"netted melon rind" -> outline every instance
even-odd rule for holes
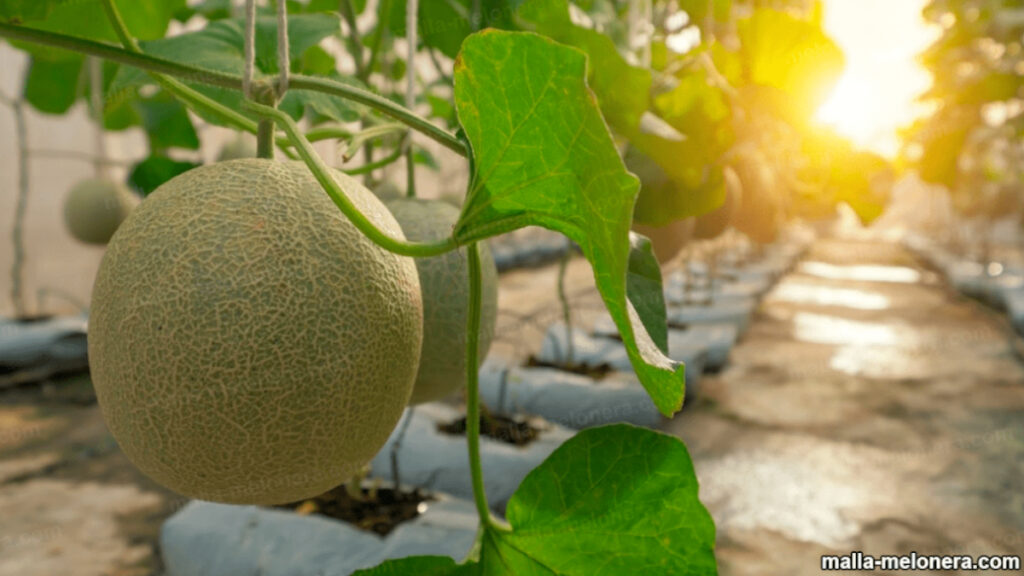
[[[466,248],[436,257],[416,259],[424,303],[424,339],[419,372],[410,403],[415,404],[438,400],[465,386],[465,349],[469,291],[468,266]],[[407,238],[422,242],[439,240],[450,234],[459,217],[459,210],[447,202],[407,198],[386,201],[386,205],[400,224]],[[497,270],[487,242],[480,242],[482,284],[481,320],[478,356],[481,361],[485,358],[493,340],[497,310]]]
[[[137,204],[138,200],[124,184],[105,179],[88,179],[78,183],[69,191],[64,203],[64,220],[70,234],[83,243],[98,245],[107,244],[123,221]]]
[[[89,331],[89,357],[97,396],[109,428],[130,460],[150,477],[185,496],[228,503],[277,504],[312,497],[347,480],[373,457],[389,436],[409,399],[418,365],[422,336],[422,302],[414,260],[385,252],[360,233],[334,205],[304,165],[248,158],[200,167],[180,175],[157,189],[123,224],[107,249],[94,288]],[[402,237],[401,230],[386,208],[358,182],[338,172],[334,176],[356,206],[375,224],[391,235]]]

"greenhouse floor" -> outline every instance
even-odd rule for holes
[[[663,428],[687,441],[701,482],[701,496],[717,522],[720,572],[725,576],[820,574],[820,556],[861,551],[867,554],[1021,554],[1024,550],[1024,364],[1014,354],[1015,341],[1000,314],[955,294],[899,246],[872,240],[820,240],[797,267],[768,294],[750,331],[733,351],[731,365],[719,374],[704,376],[700,395]],[[123,457],[105,429],[86,378],[0,395],[0,575],[141,576],[160,572],[155,543],[161,521],[186,503],[143,477]],[[503,274],[496,353],[521,356],[537,345],[545,327],[561,315],[551,303],[558,265]],[[599,308],[587,263],[577,259],[570,267],[568,284],[573,305],[582,318]]]
[[[820,573],[820,556],[862,551],[866,554],[1021,554],[1024,550],[1024,367],[1015,355],[1012,331],[998,313],[954,294],[899,246],[870,241],[820,241],[766,298],[760,314],[724,372],[703,382],[703,396],[666,426],[688,443],[701,484],[701,497],[717,521],[719,570],[725,576]]]

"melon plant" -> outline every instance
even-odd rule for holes
[[[123,221],[138,203],[138,199],[125,185],[106,178],[90,178],[80,182],[73,187],[66,196],[63,207],[64,219],[67,229],[72,236],[83,243],[101,245],[105,244],[109,241]]]
[[[442,273],[451,280],[464,263],[466,285],[452,283],[449,300],[464,304],[465,333],[446,325],[438,349],[455,351],[462,340],[461,364],[431,370],[451,375],[446,388],[465,385],[467,460],[480,529],[473,553],[459,564],[447,556],[419,556],[386,562],[362,575],[663,574],[705,576],[716,574],[714,524],[699,499],[693,464],[680,439],[627,425],[582,430],[525,478],[500,521],[489,511],[481,469],[478,364],[487,347],[489,266],[483,241],[531,225],[565,234],[592,266],[595,287],[617,327],[639,383],[662,413],[670,417],[683,406],[685,367],[667,357],[667,332],[660,269],[646,241],[629,242],[632,222],[660,225],[710,212],[719,206],[716,169],[734,140],[749,140],[763,152],[787,144],[805,122],[795,105],[813,101],[840,58],[815,16],[727,2],[667,3],[646,15],[607,11],[609,3],[527,0],[440,2],[342,2],[246,2],[247,18],[231,18],[223,2],[38,0],[0,3],[0,36],[31,55],[25,98],[40,110],[68,109],[79,96],[80,69],[68,55],[110,59],[103,111],[106,127],[140,126],[148,136],[151,167],[165,183],[115,233],[96,282],[89,353],[102,408],[115,436],[140,469],[185,494],[231,502],[270,502],[299,499],[343,482],[379,448],[412,396],[426,349],[422,276],[430,259],[454,258]],[[415,195],[416,166],[437,163],[418,140],[429,139],[461,158],[468,185],[457,217],[433,216],[423,240],[407,240],[393,216],[359,184],[328,167],[311,143],[330,139],[361,155],[364,165],[345,168],[372,181],[382,167],[405,161],[407,193]],[[775,237],[786,199],[771,170],[793,171],[786,153],[769,169],[763,155],[735,165],[744,191],[731,222],[759,239]],[[256,135],[259,160],[235,160],[193,170],[172,159],[198,147],[193,119]],[[700,28],[701,45],[681,54],[667,48],[675,20]],[[635,148],[649,159],[627,167],[618,150]],[[406,76],[404,95],[393,88],[402,67]],[[299,163],[272,162],[276,148]],[[420,75],[428,58],[438,74]]]
[[[464,334],[447,325],[439,347],[461,357],[459,364],[435,369],[451,376],[445,387],[465,385],[468,478],[481,524],[474,554],[459,564],[445,556],[415,556],[370,569],[369,574],[694,574],[715,574],[714,524],[700,501],[692,462],[681,440],[650,430],[621,425],[581,431],[524,480],[500,521],[489,511],[481,472],[478,364],[487,349],[492,270],[483,241],[528,226],[543,226],[574,241],[593,269],[594,285],[620,333],[637,378],[661,412],[670,417],[682,407],[686,368],[666,356],[665,312],[658,266],[650,249],[631,250],[630,231],[640,183],[625,167],[609,125],[623,126],[619,112],[638,118],[650,104],[649,93],[597,76],[588,84],[588,53],[565,45],[579,39],[567,3],[532,0],[522,4],[521,21],[552,26],[525,32],[510,10],[488,10],[483,22],[514,30],[451,29],[450,5],[426,2],[409,15],[398,1],[368,42],[342,31],[358,28],[363,2],[344,2],[346,27],[319,2],[273,3],[277,14],[215,22],[203,4],[173,8],[170,0],[74,2],[45,0],[0,7],[0,36],[44,52],[54,48],[106,58],[121,66],[108,89],[128,100],[157,91],[173,96],[206,121],[257,134],[259,159],[236,160],[195,168],[165,181],[113,236],[94,285],[89,350],[96,390],[107,424],[129,458],[145,473],[184,495],[226,502],[263,504],[304,499],[348,480],[382,445],[414,393],[426,349],[422,277],[430,259],[453,258],[442,271],[449,281],[462,269],[466,282],[446,294],[463,309]],[[422,238],[414,221],[407,240],[394,216],[365,187],[327,166],[310,142],[334,137],[366,151],[366,164],[348,170],[365,175],[404,157],[409,191],[414,193],[416,150],[408,137],[411,129],[463,158],[469,184],[459,214],[429,213]],[[415,66],[407,66],[406,107],[395,94],[371,89],[386,59],[375,53],[404,43],[379,42],[387,34],[406,35],[405,47],[439,51],[454,63],[443,93],[415,99]],[[192,117],[151,110],[145,115],[153,154],[194,143],[178,129]],[[318,42],[333,37],[349,45],[353,67],[336,66],[337,44],[326,50]],[[189,20],[188,32],[162,37],[173,17]],[[420,101],[448,123],[444,127],[410,109]],[[275,148],[301,162],[274,161]],[[195,15],[210,17],[206,27],[191,26]],[[605,98],[609,85],[625,98]],[[604,62],[594,57],[592,70],[599,74]],[[123,48],[110,45],[113,30]]]
[[[423,345],[419,369],[410,403],[417,404],[440,399],[465,386],[466,370],[465,348],[470,292],[466,249],[431,258],[423,258],[416,261],[423,298]],[[386,205],[398,222],[407,238],[413,241],[435,241],[443,239],[458,221],[459,210],[445,201],[399,198],[386,201]],[[487,243],[481,243],[479,252],[482,278],[482,297],[479,335],[478,362],[486,357],[493,336],[497,311],[497,270]]]
[[[372,458],[389,436],[411,394],[422,343],[422,303],[415,263],[375,245],[337,210],[304,164],[253,159],[222,162],[185,172],[159,187],[124,223],[108,247],[96,279],[90,316],[89,353],[97,398],[113,435],[133,464],[160,483],[190,497],[231,503],[278,504],[315,496],[346,481]],[[386,208],[359,182],[336,171],[333,176],[356,207],[379,228],[400,239],[402,231]]]

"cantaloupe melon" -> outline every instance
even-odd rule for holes
[[[106,244],[123,221],[138,203],[139,201],[125,185],[108,179],[87,179],[78,183],[69,191],[64,203],[64,215],[65,223],[71,235],[81,242],[100,245]]]
[[[674,221],[662,226],[654,226],[633,222],[632,229],[650,239],[655,255],[659,263],[663,264],[673,259],[693,238],[695,223],[694,217]]]
[[[424,337],[419,371],[410,403],[416,404],[440,399],[463,387],[465,383],[465,358],[466,326],[468,314],[469,284],[466,248],[432,258],[416,259],[423,297],[424,319]],[[391,211],[410,240],[423,242],[440,240],[450,234],[460,215],[459,209],[444,201],[401,198],[387,201],[386,205]],[[497,309],[497,270],[489,247],[484,241],[480,246],[482,285],[481,320],[479,344],[479,361],[485,358],[493,338]]]
[[[303,163],[249,159],[207,165],[179,175],[158,188],[123,224],[110,243],[94,284],[88,341],[91,371],[99,403],[109,428],[129,459],[154,480],[189,497],[231,503],[276,504],[312,497],[346,481],[373,457],[393,430],[412,392],[422,344],[422,299],[414,260],[387,252],[362,235],[333,204]],[[401,238],[401,228],[383,205],[356,180],[337,172],[333,175],[357,208],[386,233]]]
[[[727,165],[723,170],[725,185],[725,197],[722,206],[711,212],[697,217],[694,233],[695,238],[702,239],[712,239],[718,237],[729,228],[742,203],[742,184],[735,170]]]
[[[775,172],[764,155],[756,151],[749,151],[737,156],[734,167],[741,183],[743,192],[742,199],[733,217],[733,223],[736,229],[745,234],[756,242],[764,244],[774,242],[784,223],[783,208]]]

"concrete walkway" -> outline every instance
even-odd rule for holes
[[[732,367],[703,383],[703,395],[667,426],[689,444],[701,482],[701,496],[717,521],[720,569],[722,576],[819,574],[821,554],[846,554],[856,550],[869,554],[1024,554],[1024,366],[1013,355],[1008,329],[997,314],[953,294],[899,246],[865,241],[820,240],[795,271],[781,281],[765,301],[751,331],[734,353]]]
[[[824,240],[768,295],[752,328],[733,353],[732,365],[718,376],[704,376],[701,395],[665,427],[688,442],[701,480],[701,495],[718,523],[721,576],[820,574],[820,555],[862,551],[869,554],[1024,554],[1024,366],[1011,352],[1008,328],[999,314],[955,295],[899,247],[882,243]],[[0,396],[0,548],[0,575],[150,576],[161,571],[155,536],[163,519],[188,501],[145,479],[122,455],[105,428],[86,378]],[[553,295],[557,266],[508,273],[502,277],[498,351],[525,354],[540,342],[544,327],[561,317]],[[587,262],[577,258],[570,266],[568,282],[578,316],[603,311]]]

